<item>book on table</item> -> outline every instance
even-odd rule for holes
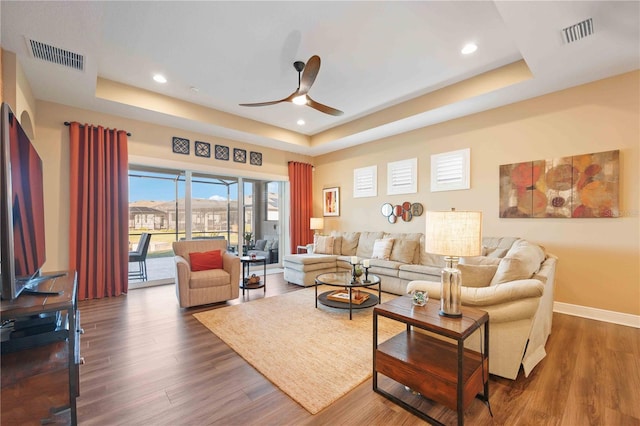
[[[337,290],[328,295],[327,299],[340,302],[349,303],[349,294],[347,290]],[[352,290],[351,295],[351,300],[352,304],[360,304],[366,301],[369,297],[369,293],[365,291],[356,290]]]

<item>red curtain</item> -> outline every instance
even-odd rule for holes
[[[313,166],[310,164],[294,162],[289,162],[288,166],[288,170],[290,186],[290,244],[292,253],[297,253],[297,245],[305,245],[313,241],[313,232],[310,228],[310,219],[312,216],[313,203],[312,205],[312,170]]]
[[[84,125],[75,122],[70,125],[70,215],[69,268],[76,271],[78,279],[78,297],[82,300],[122,295],[128,291],[128,167],[127,136],[125,131],[106,129],[100,126]]]

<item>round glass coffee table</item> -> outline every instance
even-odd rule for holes
[[[315,283],[316,309],[318,306],[318,301],[325,306],[342,309],[349,309],[349,319],[352,319],[352,310],[372,307],[381,302],[381,282],[378,275],[368,274],[367,281],[362,275],[360,281],[352,281],[352,272],[338,272],[336,273],[324,273],[316,276]],[[324,292],[318,296],[318,285],[326,285],[334,287],[342,287],[343,290],[335,290]],[[378,295],[362,291],[359,289],[378,285]]]

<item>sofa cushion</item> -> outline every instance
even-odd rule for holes
[[[260,240],[256,240],[253,249],[259,251],[264,251],[267,243],[267,241],[266,239],[262,239]]]
[[[462,285],[468,287],[486,287],[490,285],[491,281],[497,270],[498,265],[479,265],[459,264],[457,268],[461,271]]]
[[[412,264],[402,264],[399,268],[399,278],[407,280],[423,280],[428,279],[431,277],[435,280],[440,280],[441,272],[443,268],[439,266],[420,265]]]
[[[413,263],[417,248],[419,247],[419,241],[413,240],[395,239],[390,256],[390,260],[405,263]]]
[[[230,274],[222,269],[213,269],[209,270],[199,271],[192,273],[189,282],[189,288],[193,289],[214,287],[219,286],[228,286],[230,283]]]
[[[374,259],[390,260],[390,257],[394,242],[394,240],[390,239],[376,239],[373,246],[373,250],[370,257]]]
[[[374,249],[374,245],[377,240],[383,238],[383,232],[362,232],[360,235],[356,253],[357,256],[363,258],[372,258],[372,254]]]
[[[328,261],[330,262],[325,262],[305,264],[297,264],[286,262],[284,262],[284,266],[286,269],[293,270],[301,272],[311,272],[321,270],[326,270],[331,272],[335,272],[336,266],[335,261]]]
[[[497,271],[492,280],[490,285],[495,285],[510,281],[530,278],[539,269],[541,264],[545,259],[545,254],[543,249],[539,246],[522,239],[516,241],[499,264]]]
[[[339,232],[333,231],[331,235],[335,237],[340,237],[341,242],[340,246],[340,250],[338,253],[335,249],[335,244],[334,247],[334,254],[349,256],[356,255],[360,233],[358,232]]]
[[[189,253],[190,264],[192,272],[202,271],[214,269],[222,269],[223,264],[222,259],[221,250],[211,250],[213,251],[201,252],[197,252]]]
[[[334,236],[328,236],[314,235],[314,245],[313,252],[319,254],[326,254],[330,255],[334,254]]]
[[[509,249],[512,247],[513,243],[519,239],[518,237],[483,237],[482,242],[482,255],[485,256],[501,258],[505,256]]]
[[[501,259],[497,257],[479,256],[472,256],[470,257],[464,257],[460,258],[460,264],[473,265],[496,265],[496,266],[500,263]]]
[[[391,260],[376,259],[372,259],[371,258],[370,263],[371,268],[375,268],[390,269],[399,270],[400,266],[404,265],[404,263]]]
[[[338,256],[332,255],[317,254],[293,254],[284,256],[283,260],[289,264],[311,264],[320,263],[335,262]]]

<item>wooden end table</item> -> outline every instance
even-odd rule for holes
[[[438,315],[440,301],[430,300],[422,307],[413,305],[411,297],[404,296],[374,307],[373,319],[373,390],[432,424],[441,424],[440,422],[395,396],[378,387],[378,372],[408,387],[426,397],[457,411],[458,425],[464,425],[464,409],[477,397],[487,403],[490,413],[488,380],[489,376],[489,316],[485,311],[467,307],[461,307],[462,318],[451,318]],[[378,316],[386,317],[406,324],[407,330],[378,345]],[[481,353],[464,348],[464,341],[484,324],[482,347]],[[439,339],[414,329],[419,328],[455,341],[456,343]]]

